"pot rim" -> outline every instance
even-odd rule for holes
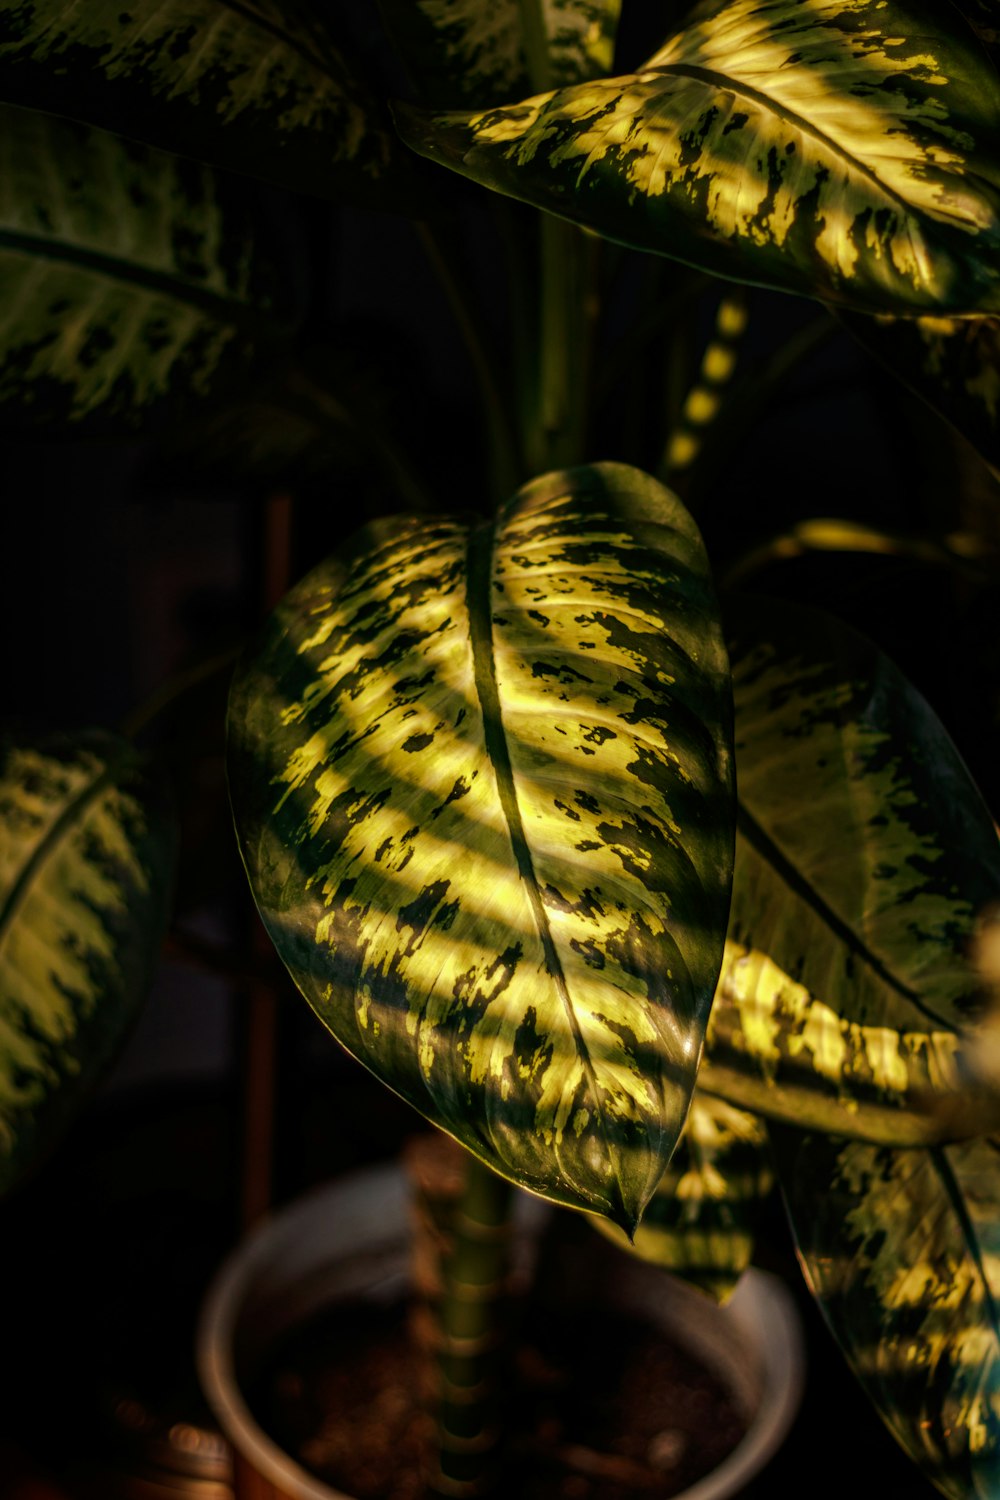
[[[264,1220],[239,1243],[220,1266],[203,1301],[196,1334],[196,1361],[201,1386],[220,1428],[236,1451],[291,1500],[355,1500],[351,1496],[312,1476],[268,1435],[251,1413],[237,1378],[234,1347],[241,1314],[259,1276],[285,1251],[308,1246],[317,1220],[341,1225],[345,1246],[350,1243],[357,1206],[374,1197],[382,1204],[381,1233],[387,1246],[395,1237],[392,1226],[406,1219],[406,1188],[399,1164],[392,1163],[348,1174],[312,1190]],[[757,1474],[782,1443],[798,1410],[804,1386],[805,1359],[801,1320],[791,1294],[778,1277],[751,1266],[744,1274],[731,1299],[721,1308],[679,1282],[680,1301],[694,1299],[704,1318],[717,1316],[729,1323],[738,1340],[751,1346],[760,1362],[762,1386],[757,1408],[741,1441],[715,1469],[675,1496],[673,1500],[726,1500]],[[522,1193],[518,1211],[530,1225],[546,1212],[548,1204]]]

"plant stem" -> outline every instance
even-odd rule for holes
[[[543,15],[541,0],[519,0],[523,41],[531,85],[539,93],[552,89],[552,74],[548,40]]]
[[[439,1366],[439,1472],[431,1478],[431,1490],[434,1495],[451,1498],[484,1495],[493,1484],[495,1455],[500,1434],[498,1378],[505,1321],[500,1314],[508,1283],[512,1187],[483,1164],[469,1155],[464,1191],[452,1224],[452,1248],[446,1264],[440,1319],[441,1352]]]

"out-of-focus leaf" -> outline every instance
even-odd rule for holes
[[[948,7],[912,0],[707,0],[642,68],[624,77],[590,81],[475,114],[402,112],[403,137],[419,152],[491,188],[578,222],[613,240],[676,258],[720,274],[803,294],[860,311],[947,314],[1000,311],[1000,89],[996,73],[973,36]]]
[[[9,738],[0,743],[0,1190],[5,1190],[53,1145],[70,1123],[116,1049],[147,988],[165,928],[175,843],[173,818],[162,788],[151,778],[144,759],[117,736],[95,731],[75,736],[51,736],[35,742]]]
[[[368,528],[294,590],[273,618],[263,644],[235,681],[230,713],[231,788],[241,848],[264,923],[301,991],[341,1043],[397,1092],[501,1174],[547,1196],[634,1225],[661,1177],[686,1115],[726,925],[733,817],[727,669],[704,550],[696,528],[676,497],[636,469],[606,464],[550,474],[518,491],[494,518],[393,518]]]
[[[739,797],[736,868],[726,954],[710,1023],[702,1083],[733,1102],[779,1120],[894,1144],[913,1144],[976,1131],[996,1103],[967,1090],[959,1064],[960,1030],[975,1021],[981,997],[969,954],[977,914],[1000,896],[1000,843],[991,817],[940,722],[914,688],[871,642],[827,615],[785,604],[747,599],[730,615]]]
[[[679,1143],[630,1245],[626,1234],[605,1220],[594,1220],[599,1229],[623,1248],[684,1278],[722,1303],[729,1297],[752,1258],[757,1218],[761,1207],[774,1182],[765,1123],[757,1116],[735,1108],[697,1088]]]
[[[807,1280],[854,1371],[899,1444],[951,1500],[993,1500],[1000,1485],[1000,1143],[989,1138],[933,1149],[895,1150],[866,1143],[798,1133],[782,1128],[774,1130],[777,1167]]]

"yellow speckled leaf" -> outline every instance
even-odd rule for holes
[[[829,617],[797,607],[749,600],[731,616],[739,803],[736,867],[726,955],[712,1014],[703,1083],[733,1102],[777,1119],[893,1144],[911,1144],[978,1130],[983,1102],[967,1093],[959,1059],[960,1028],[976,1019],[979,985],[968,959],[977,913],[1000,896],[1000,848],[993,822],[954,747],[925,701],[871,642]]]
[[[153,408],[172,408],[188,396],[202,397],[215,385],[242,372],[255,345],[274,338],[288,312],[275,259],[269,254],[267,221],[228,180],[194,163],[30,110],[0,104],[0,408],[7,408],[16,429],[73,422],[106,431],[148,419]]]
[[[72,1118],[114,1052],[147,987],[165,924],[174,850],[174,825],[161,789],[151,781],[140,757],[116,736],[96,731],[71,737],[53,736],[34,742],[6,738],[0,745],[0,1190],[5,1189],[53,1144]]]
[[[472,115],[407,113],[403,135],[416,150],[491,187],[588,226],[611,239],[678,258],[724,275],[810,295],[862,311],[970,313],[1000,310],[1000,84],[977,39],[950,8],[918,0],[710,0],[639,70],[628,76],[592,81]]]
[[[697,1088],[679,1143],[631,1244],[622,1231],[602,1220],[595,1221],[602,1232],[643,1259],[664,1268],[699,1287],[721,1303],[730,1296],[752,1257],[758,1212],[774,1181],[765,1123],[759,1117],[737,1109]]]
[[[899,1150],[796,1133],[782,1128],[773,1131],[778,1169],[806,1277],[854,1371],[897,1441],[950,1500],[993,1500],[1000,1489],[1000,1145],[991,1138],[931,1149]]]
[[[480,108],[516,99],[532,89],[525,30],[525,5],[519,0],[379,0],[398,46],[413,76],[422,101],[441,108],[472,104]],[[610,72],[621,0],[537,0],[536,13],[550,84],[563,86]]]
[[[677,498],[639,471],[611,464],[551,474],[518,491],[492,522],[446,517],[382,521],[305,579],[278,611],[260,650],[236,679],[230,711],[230,783],[243,856],[266,927],[301,991],[341,1043],[403,1097],[504,1176],[555,1199],[634,1224],[664,1170],[687,1110],[726,927],[733,815],[727,669],[701,538]]]
[[[350,191],[367,197],[380,194],[398,150],[385,112],[368,90],[360,73],[316,20],[316,7],[299,0],[113,0],[0,0],[0,99],[52,111],[193,158],[317,194]]]

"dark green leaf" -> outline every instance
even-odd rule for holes
[[[161,788],[151,780],[142,758],[116,736],[96,731],[76,736],[54,736],[34,742],[6,738],[0,746],[0,1190],[7,1188],[45,1152],[66,1128],[114,1052],[147,988],[165,926],[175,840],[173,820]]]
[[[241,847],[264,923],[302,992],[343,1045],[400,1094],[504,1176],[545,1195],[634,1224],[661,1176],[685,1117],[725,934],[733,817],[727,670],[702,543],[677,498],[637,470],[601,465],[548,475],[518,492],[492,522],[439,518],[380,521],[306,579],[277,611],[260,651],[236,679],[231,706],[231,787]]]
[[[986,1102],[966,1093],[960,1062],[960,1028],[976,1020],[979,984],[968,959],[977,913],[1000,896],[1000,844],[991,818],[949,738],[927,704],[872,643],[830,617],[785,604],[749,600],[733,611],[730,643],[734,685],[739,803],[736,868],[726,955],[712,1015],[703,1083],[737,1104],[791,1122],[893,1144],[910,1144],[977,1130]]]
[[[402,118],[404,137],[418,151],[492,188],[581,223],[614,240],[677,258],[723,275],[809,295],[861,311],[955,313],[1000,311],[1000,84],[984,52],[953,12],[922,0],[711,0],[635,74],[581,84],[476,114],[429,115],[409,110]]]

